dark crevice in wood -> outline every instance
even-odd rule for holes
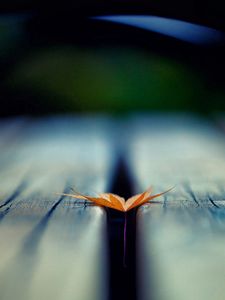
[[[5,200],[3,204],[0,205],[0,209],[6,206],[12,202],[24,191],[27,186],[27,182],[25,181],[26,180],[22,181],[22,183],[20,183],[11,195]]]
[[[163,210],[165,214],[167,211],[168,206],[167,205],[167,197],[165,194],[163,204]]]
[[[11,208],[12,204],[11,204],[2,212],[0,212],[0,223],[4,218],[9,212]]]
[[[193,201],[198,205],[196,206],[200,206],[200,205],[196,197],[196,196],[188,183],[184,183],[184,186],[187,192],[191,197]]]
[[[136,210],[132,210],[127,213],[126,250],[126,268],[123,261],[124,239],[124,231],[125,213],[110,209],[108,210],[109,248],[109,256],[110,262],[109,273],[109,299],[114,300],[127,299],[132,300],[136,300]],[[126,199],[133,195],[131,178],[126,165],[122,159],[119,158],[110,192],[123,196]]]
[[[66,196],[60,196],[60,197],[50,209],[44,216],[37,225],[31,232],[25,241],[23,245],[23,250],[27,252],[28,253],[33,253],[37,247],[41,238],[42,237],[45,230],[46,229],[52,215],[58,206],[62,201],[65,197]]]
[[[40,221],[31,231],[25,239],[22,245],[17,254],[11,262],[9,266],[6,271],[5,276],[6,279],[13,283],[16,282],[16,288],[19,289],[19,293],[20,299],[24,298],[24,299],[28,299],[28,289],[24,288],[24,282],[26,282],[26,286],[30,286],[35,271],[40,260],[40,242],[47,228],[52,215],[64,198],[64,196],[61,196],[43,217]],[[18,276],[19,273],[22,276]],[[66,192],[66,189],[63,191]],[[21,298],[21,294],[23,297]]]
[[[210,196],[208,198],[209,200],[213,205],[214,206],[217,208],[219,208],[221,207],[217,205]]]

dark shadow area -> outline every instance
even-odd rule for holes
[[[0,84],[1,108],[0,115],[5,117],[15,115],[40,115],[52,113],[90,112],[125,113],[139,110],[180,111],[192,111],[206,114],[212,111],[225,109],[224,70],[225,63],[224,54],[224,42],[201,45],[186,42],[175,37],[149,30],[114,22],[109,22],[90,18],[90,16],[109,14],[134,14],[163,16],[210,26],[221,30],[225,28],[224,21],[217,25],[218,17],[211,21],[200,17],[196,12],[197,5],[192,5],[186,2],[185,15],[181,11],[185,4],[172,6],[162,2],[157,10],[150,2],[134,4],[125,2],[120,5],[113,3],[101,3],[89,1],[85,4],[73,2],[71,9],[65,3],[59,7],[54,3],[54,9],[45,4],[42,10],[37,10],[36,5],[30,3],[33,9],[30,13],[19,15],[23,7],[14,10],[19,12],[13,17],[6,12],[11,10],[8,2],[3,1],[8,7],[0,17],[0,35],[1,39],[0,58],[1,80]],[[209,20],[213,15],[209,14]]]
[[[136,224],[135,220],[136,216],[136,210],[132,210],[127,213],[126,250],[125,257],[125,266],[124,263],[124,231],[125,213],[110,209],[109,212],[108,224],[109,236],[109,248],[110,274],[109,278],[110,282],[109,287],[109,300],[116,300],[123,299],[136,300]],[[111,188],[111,192],[120,195],[126,199],[133,195],[131,178],[124,160],[120,158],[117,166],[113,183]]]

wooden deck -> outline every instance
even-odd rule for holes
[[[108,294],[117,281],[120,290],[126,273],[136,271],[133,267],[124,272],[115,273],[116,257],[108,253],[108,235],[113,233],[114,242],[120,227],[116,225],[117,220],[107,225],[108,218],[115,218],[106,210],[83,201],[55,195],[59,192],[66,192],[73,187],[84,193],[105,192],[126,190],[124,178],[115,185],[115,179],[121,175],[118,166],[122,160],[129,178],[130,189],[138,194],[152,184],[156,193],[175,186],[174,190],[150,204],[145,205],[138,209],[136,219],[137,236],[136,238],[137,260],[132,250],[132,257],[128,261],[136,261],[137,276],[136,295],[130,296],[128,291],[129,299],[152,300],[223,300],[225,292],[224,284],[225,272],[225,135],[214,122],[192,116],[191,115],[137,115],[122,121],[100,116],[84,117],[75,116],[36,118],[19,118],[0,121],[0,300],[34,300],[43,299],[112,300],[121,292]],[[135,238],[135,232],[128,232],[129,239]],[[123,298],[127,290],[122,290]],[[127,282],[125,289],[130,288]],[[123,251],[121,244],[121,256]]]

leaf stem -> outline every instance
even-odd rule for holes
[[[126,254],[127,238],[127,212],[125,212],[124,219],[124,225],[123,240],[123,267],[125,268],[127,267],[126,262]]]

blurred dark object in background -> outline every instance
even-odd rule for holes
[[[201,44],[188,42],[177,38],[158,33],[157,30],[147,30],[134,26],[91,18],[95,16],[114,15],[143,15],[140,20],[147,16],[156,15],[172,19],[177,19],[214,28],[223,32],[225,28],[225,13],[218,1],[201,3],[192,1],[181,2],[173,1],[169,3],[165,1],[158,1],[154,3],[143,2],[113,1],[108,4],[95,1],[78,2],[74,3],[65,1],[59,5],[50,2],[10,1],[0,4],[1,13],[0,20],[0,56],[1,78],[0,86],[1,108],[1,116],[20,114],[39,114],[61,112],[109,112],[116,113],[143,110],[161,110],[165,111],[184,110],[208,113],[215,111],[225,110],[225,99],[224,72],[225,64],[223,39]],[[196,28],[191,32],[186,26],[183,32],[190,37],[196,33]],[[183,25],[180,23],[171,23],[171,30],[175,31]],[[157,26],[162,26],[165,19],[157,19]]]

